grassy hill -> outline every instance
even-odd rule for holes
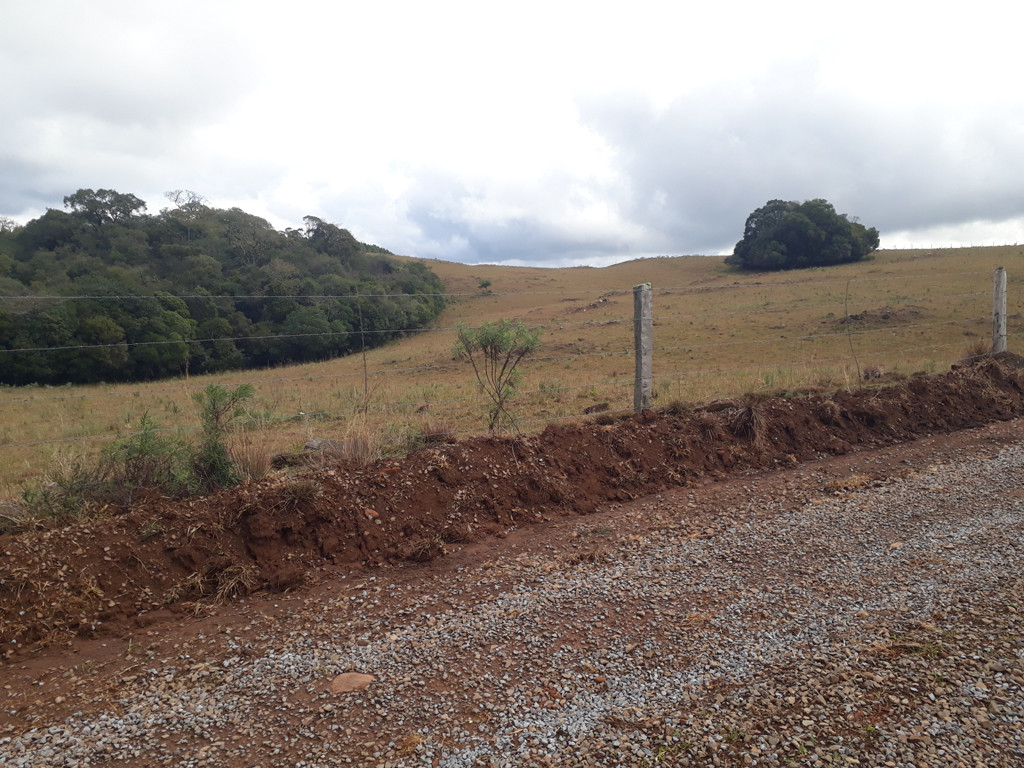
[[[944,368],[970,351],[984,348],[990,339],[992,271],[1002,265],[1009,271],[1010,349],[1020,351],[1024,329],[1020,316],[1024,247],[1007,246],[926,251],[880,251],[870,260],[844,266],[767,274],[745,274],[725,265],[723,258],[697,256],[638,260],[607,267],[555,269],[469,265],[426,260],[452,295],[445,310],[424,330],[366,352],[328,361],[137,384],[4,388],[0,391],[0,488],[13,495],[27,482],[38,480],[56,455],[66,463],[76,453],[95,451],[111,435],[135,429],[142,415],[191,437],[198,425],[190,395],[213,382],[229,387],[248,382],[257,389],[248,429],[234,438],[255,466],[269,454],[296,452],[310,436],[348,440],[352,451],[399,451],[422,442],[429,432],[460,434],[484,431],[486,405],[467,365],[452,359],[455,326],[508,317],[543,327],[540,353],[524,366],[520,395],[514,404],[527,430],[539,430],[551,420],[581,418],[585,407],[607,402],[612,412],[631,409],[633,367],[632,286],[649,281],[654,286],[656,405],[702,401],[758,390],[775,392],[839,388]]]

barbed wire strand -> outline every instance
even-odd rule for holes
[[[811,335],[737,341],[733,342],[719,342],[704,344],[693,344],[671,347],[653,347],[655,352],[702,349],[706,348],[783,343],[790,342],[805,342],[811,340],[853,336],[862,336],[871,334],[939,327],[953,325],[958,325],[964,322],[974,322],[987,320],[985,318],[968,318],[961,320],[954,320],[928,324],[917,324],[901,326],[890,326],[874,329]]]
[[[154,294],[78,295],[0,295],[0,301],[138,300],[162,300],[171,299],[194,300],[328,300],[450,298],[481,298],[503,296],[525,296],[624,295],[631,294],[633,289],[596,289],[592,290],[552,291],[484,291],[449,293],[426,293],[324,294],[168,294],[163,296]],[[797,286],[896,281],[984,275],[992,275],[990,270],[970,270],[972,271],[924,273],[901,276],[885,276],[866,278],[816,280],[812,278],[802,280],[742,283],[738,281],[727,285],[686,285],[652,288],[656,293],[680,292]]]
[[[656,314],[654,318],[655,322],[672,319],[689,319],[752,315],[776,313],[795,313],[809,310],[835,307],[838,302],[825,302],[820,304],[794,305],[784,307],[757,309],[723,312],[708,312],[685,314]],[[991,296],[991,292],[977,292],[973,293],[945,295],[930,297],[911,297],[906,299],[892,300],[892,304],[905,304],[928,301],[934,299],[952,299]]]
[[[252,418],[233,422],[238,426],[297,420],[324,420],[328,417],[336,417],[360,412],[397,410],[422,406],[478,402],[489,402],[489,396],[472,397],[376,404],[287,416]],[[849,355],[830,358],[821,358],[737,366],[660,373],[653,376],[654,380],[668,378],[745,371],[762,371],[794,366],[822,365],[850,359]],[[0,450],[62,443],[135,436],[144,433],[139,431],[127,432],[120,431],[99,433],[71,438],[58,438],[20,443],[0,444]],[[556,387],[546,387],[521,391],[520,395],[560,392],[598,387],[605,388],[635,383],[635,379],[630,377],[602,382]],[[910,352],[955,348],[958,344],[934,344],[900,349],[879,353],[883,356],[903,355]],[[173,427],[163,427],[152,431],[158,432],[193,432],[201,430],[201,425],[181,425]]]
[[[796,342],[804,342],[822,339],[862,335],[954,325],[964,322],[987,322],[987,317],[972,317],[930,324],[915,324],[903,326],[889,326],[873,329],[766,339],[754,339],[732,342],[714,342],[665,347],[654,347],[652,351],[657,352],[690,351],[709,348]],[[0,401],[0,406],[30,402],[58,401],[104,397],[121,397],[125,394],[120,390],[110,392],[90,393],[78,395],[55,395],[47,397],[31,397]],[[255,379],[258,384],[267,384],[362,377],[364,371],[349,371],[312,376],[306,375],[268,379]],[[428,365],[403,368],[385,368],[368,370],[365,375],[389,375],[433,371],[451,370],[462,366],[456,363],[443,365]],[[609,352],[577,353],[570,355],[555,355],[530,358],[528,364],[578,358],[628,356],[634,354],[632,349]],[[135,391],[150,395],[177,392],[200,391],[208,385],[197,385],[147,389],[141,388]]]

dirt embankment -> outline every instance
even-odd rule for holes
[[[969,427],[1024,415],[1024,381],[1016,355],[932,376],[913,378],[892,386],[794,398],[754,398],[713,403],[696,410],[647,411],[602,426],[595,422],[550,426],[540,435],[511,439],[480,438],[433,446],[400,460],[386,460],[367,467],[327,462],[208,497],[181,501],[153,498],[127,511],[112,511],[65,527],[0,535],[0,641],[7,657],[25,649],[82,636],[151,624],[256,590],[292,590],[317,573],[374,566],[386,562],[433,559],[454,546],[564,514],[588,514],[606,505],[743,470],[763,469]]]

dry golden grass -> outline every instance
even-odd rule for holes
[[[0,388],[0,494],[13,496],[44,473],[56,448],[70,443],[92,451],[119,431],[133,430],[143,414],[189,438],[199,430],[190,394],[213,383],[233,387],[249,381],[256,389],[247,430],[257,454],[295,453],[311,436],[360,442],[363,460],[406,449],[430,429],[451,436],[485,431],[487,403],[468,367],[452,358],[455,326],[512,317],[543,327],[541,351],[523,365],[523,379],[513,405],[524,431],[538,430],[551,420],[581,418],[585,407],[608,401],[611,413],[631,410],[633,373],[632,286],[649,281],[653,284],[655,405],[696,403],[753,392],[826,390],[858,385],[865,368],[895,375],[936,371],[989,344],[993,269],[1004,265],[1009,275],[1010,350],[1020,349],[1024,327],[1019,318],[1024,247],[1006,247],[880,252],[870,261],[830,268],[768,274],[743,274],[725,266],[721,257],[685,257],[638,260],[604,268],[552,269],[466,265],[426,260],[447,284],[452,301],[431,328],[366,353],[366,382],[361,355],[312,364],[141,384]],[[490,280],[489,293],[480,293],[480,280]],[[262,460],[255,455],[253,476]]]
[[[250,428],[236,430],[230,435],[228,443],[228,454],[243,479],[247,482],[254,482],[260,480],[269,472],[271,455],[267,445],[267,433],[262,430]]]

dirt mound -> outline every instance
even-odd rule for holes
[[[1024,415],[1024,372],[987,359],[940,375],[911,379],[892,386],[789,399],[749,397],[694,410],[646,411],[605,426],[591,422],[551,426],[538,435],[513,439],[478,438],[428,448],[401,460],[383,461],[368,467],[326,462],[212,496],[179,502],[154,497],[126,512],[112,511],[65,527],[0,536],[0,640],[7,656],[27,647],[156,622],[182,611],[200,612],[212,604],[258,590],[292,590],[315,575],[400,561],[425,561],[442,555],[452,547],[561,515],[588,514],[606,505],[748,469],[762,469],[943,432],[949,432]]]

